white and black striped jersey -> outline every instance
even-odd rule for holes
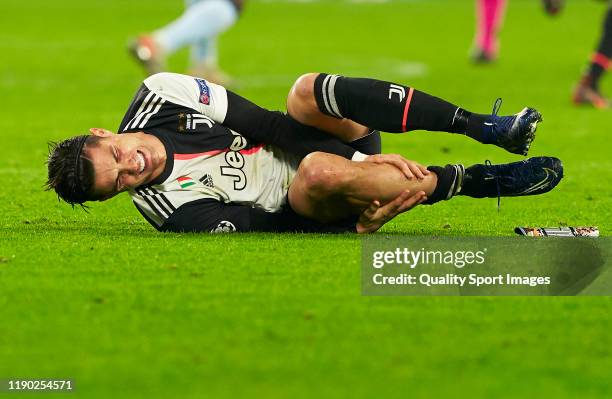
[[[132,101],[119,127],[119,133],[144,132],[156,136],[165,146],[167,159],[164,171],[155,180],[130,192],[133,202],[144,217],[159,230],[182,231],[241,231],[338,230],[339,226],[322,226],[299,217],[286,204],[286,194],[300,160],[307,153],[318,150],[335,153],[350,158],[356,151],[328,135],[299,124],[284,114],[265,110],[215,84],[190,76],[161,72],[146,79]]]

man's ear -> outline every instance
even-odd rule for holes
[[[100,137],[109,137],[114,135],[114,133],[108,130],[101,128],[90,128],[90,130],[91,134]]]

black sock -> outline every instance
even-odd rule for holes
[[[315,97],[320,111],[330,116],[338,118],[347,118],[373,129],[395,133],[417,130],[440,131],[463,134],[473,138],[478,141],[483,142],[483,130],[484,121],[490,116],[471,113],[446,101],[410,87],[383,81],[365,78],[351,78],[335,75],[319,74],[315,81]]]
[[[491,142],[485,134],[484,128],[484,124],[490,116],[490,115],[472,113],[469,117],[465,134],[470,137],[479,142],[487,144],[490,144]]]
[[[465,172],[461,189],[457,194],[476,198],[481,198],[490,197],[490,193],[496,191],[496,183],[495,179],[485,178],[487,176],[485,164],[475,164],[465,169]]]
[[[596,62],[592,62],[589,66],[588,73],[585,79],[581,82],[592,88],[597,91],[599,91],[599,82],[605,70],[600,63]],[[594,58],[598,55],[596,54],[593,58]]]
[[[604,22],[603,30],[597,51],[593,56],[587,75],[588,83],[591,87],[597,90],[598,89],[599,81],[610,64],[610,60],[612,57],[612,7],[610,7],[607,12]]]
[[[462,165],[451,165],[449,164],[443,167],[437,166],[428,166],[427,169],[433,172],[437,175],[437,185],[433,192],[423,204],[430,205],[443,200],[448,200],[454,196],[461,188],[463,180],[464,171]]]

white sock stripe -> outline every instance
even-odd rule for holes
[[[328,113],[332,114],[333,116],[333,112],[330,107],[329,104],[327,96],[327,85],[331,75],[327,75],[324,79],[322,86],[322,94],[325,107]]]
[[[446,197],[445,200],[447,200],[451,198],[453,194],[455,186],[457,182],[457,170],[456,165],[451,165],[455,171],[455,176],[453,181],[450,187]]]
[[[455,188],[453,195],[455,195],[460,192],[460,191],[462,187],[465,170],[464,166],[461,164],[459,164],[457,165],[458,169],[458,181]]]
[[[331,75],[328,88],[328,94],[331,107],[335,115],[341,118],[342,118],[342,116],[340,112],[336,101],[335,94],[335,86],[336,82],[339,77],[339,75]]]
[[[464,168],[462,164],[455,164],[457,165],[452,165],[455,171],[455,178],[453,182],[447,195],[446,200],[450,199],[451,198],[459,192],[462,186],[464,173]]]

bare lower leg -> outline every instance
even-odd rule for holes
[[[291,89],[287,101],[287,110],[290,116],[303,124],[314,127],[327,132],[337,137],[345,142],[350,142],[358,139],[366,135],[370,132],[369,128],[349,119],[339,119],[328,116],[324,114],[319,110],[313,93],[314,81],[319,74],[313,73],[300,76]]]
[[[334,155],[323,153],[313,153],[303,160],[289,191],[289,203],[294,210],[303,216],[326,222],[341,219],[350,215],[360,214],[370,203],[376,200],[383,205],[398,197],[403,191],[408,190],[413,194],[423,191],[428,196],[432,194],[437,184],[437,177],[436,173],[431,173],[421,180],[414,179],[410,180],[397,168],[388,164],[377,164],[365,162],[353,162]]]

